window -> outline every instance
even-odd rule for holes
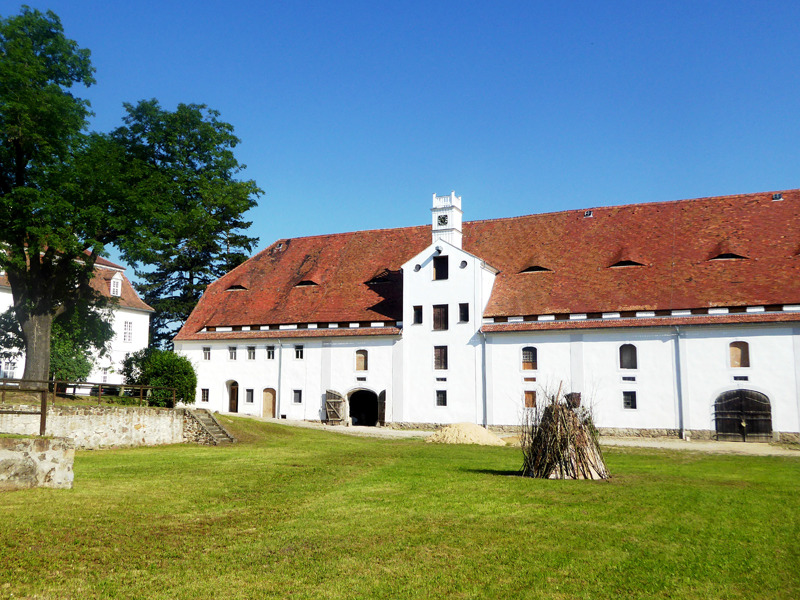
[[[413,324],[421,324],[422,322],[422,306],[414,306],[413,309]]]
[[[245,402],[248,403],[253,403],[254,399],[254,390],[252,389],[246,389]]]
[[[459,322],[469,322],[469,303],[459,303]]]
[[[434,256],[433,259],[433,280],[444,280],[448,279],[449,272],[448,271],[448,256]]]
[[[448,330],[448,305],[433,305],[433,330]]]
[[[205,402],[205,403],[209,402],[209,389],[205,388],[201,389],[201,402]]]
[[[447,392],[444,390],[436,390],[436,406],[442,407],[447,406]]]
[[[211,358],[211,347],[203,347],[203,360],[210,360]]]
[[[304,346],[302,345],[296,345],[294,346],[295,352],[295,358],[301,361],[304,357]]]
[[[356,351],[356,371],[364,371],[368,370],[368,351],[363,349]]]
[[[536,408],[536,391],[530,391],[526,390],[524,393],[524,408]]]
[[[6,367],[2,368],[4,363],[0,362],[0,377],[12,379],[14,378],[16,365],[14,361],[6,361],[4,366]]]
[[[248,346],[247,348],[247,352],[248,360],[254,360],[256,356],[256,347],[254,346]]]
[[[131,321],[124,321],[123,332],[123,340],[126,344],[132,342],[132,333],[133,325]]]
[[[102,373],[101,382],[103,383],[107,383],[108,381],[108,376],[109,368],[104,368],[102,369]]]
[[[730,355],[730,366],[733,368],[742,368],[750,366],[749,353],[749,346],[748,342],[739,341],[730,343],[729,347]]]
[[[637,409],[636,393],[635,391],[623,391],[623,407],[626,409]]]
[[[302,403],[302,390],[293,390],[293,403],[298,404]]]
[[[448,346],[434,346],[434,369],[439,370],[444,370],[448,369]]]
[[[229,360],[236,360],[237,358],[237,347],[235,346],[230,346],[228,347],[229,353]]]
[[[111,279],[110,288],[110,295],[118,297],[121,296],[121,279],[117,278]]]
[[[522,370],[537,370],[537,349],[534,347],[524,347],[522,350]]]
[[[267,359],[272,361],[275,357],[275,347],[273,346],[268,346],[266,347],[266,351]]]
[[[637,350],[635,346],[631,344],[623,344],[619,350],[619,363],[621,369],[637,369]]]

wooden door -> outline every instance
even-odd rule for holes
[[[768,442],[772,440],[771,407],[768,397],[761,393],[750,390],[739,389],[725,392],[718,397],[715,403],[715,419],[717,439],[721,441],[755,441]]]
[[[270,388],[265,388],[263,392],[262,417],[274,418],[276,415],[276,393],[274,389]]]
[[[238,383],[234,382],[230,384],[229,393],[229,412],[235,413],[238,412]]]

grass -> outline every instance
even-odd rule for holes
[[[617,449],[606,453],[613,478],[607,482],[539,481],[514,476],[521,465],[520,449],[425,444],[415,440],[375,440],[222,417],[242,442],[233,447],[174,446],[76,453],[74,490],[30,490],[0,494],[0,598],[577,598],[799,598],[800,459]]]

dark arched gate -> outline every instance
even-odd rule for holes
[[[771,406],[768,397],[761,393],[750,390],[739,389],[722,393],[715,401],[715,419],[717,439],[721,441],[737,441],[766,442],[772,441]]]

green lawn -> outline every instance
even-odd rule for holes
[[[32,490],[0,494],[0,598],[506,598],[800,598],[800,458],[750,457],[636,450],[609,450],[606,456],[613,478],[607,482],[539,481],[514,476],[522,461],[519,448],[426,445],[420,441],[376,440],[225,418],[243,442],[233,447],[176,446],[76,453],[74,490]]]

